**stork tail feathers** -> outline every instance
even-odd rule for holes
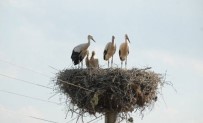
[[[107,51],[108,50],[104,50],[104,52],[103,59],[106,60],[108,59],[106,59]]]
[[[81,57],[79,52],[75,52],[73,49],[72,53],[71,58],[74,64],[75,65],[79,64],[83,59],[83,57]]]

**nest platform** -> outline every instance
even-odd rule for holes
[[[70,101],[70,103],[77,107],[84,113],[94,114],[98,113],[115,112],[122,113],[131,112],[135,110],[142,110],[154,103],[157,100],[158,88],[162,86],[164,82],[163,81],[163,76],[154,72],[149,69],[151,68],[139,69],[135,68],[128,70],[117,68],[107,69],[66,69],[58,72],[56,78],[55,83],[58,89],[61,93],[65,94]]]

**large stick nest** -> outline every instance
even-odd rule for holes
[[[150,105],[157,100],[158,89],[159,85],[163,85],[163,76],[151,71],[150,68],[140,69],[134,68],[130,70],[126,70],[117,68],[113,69],[95,69],[91,70],[85,69],[67,69],[60,71],[57,75],[56,80],[56,84],[59,89],[59,91],[65,94],[69,98],[71,103],[75,105],[81,110],[86,113],[87,112],[90,114],[110,112],[116,112],[120,113],[132,111],[136,109],[144,109]]]

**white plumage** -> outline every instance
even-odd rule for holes
[[[83,68],[83,62],[82,62],[88,51],[88,47],[90,46],[90,40],[93,40],[95,43],[95,39],[94,41],[93,36],[89,35],[88,36],[88,43],[86,43],[80,44],[75,47],[74,48],[72,52],[71,58],[74,64],[75,65],[79,64],[81,61],[81,65]]]
[[[121,62],[121,67],[122,69],[123,61],[125,61],[125,69],[127,66],[127,57],[129,53],[129,45],[130,41],[127,34],[125,34],[125,42],[120,45],[119,51],[119,55]]]
[[[112,36],[112,41],[107,43],[104,50],[103,55],[103,59],[107,61],[108,61],[108,68],[109,66],[109,60],[112,56],[111,62],[111,66],[112,68],[113,60],[113,55],[115,54],[116,50],[116,46],[115,41],[114,43],[115,38],[116,37]]]

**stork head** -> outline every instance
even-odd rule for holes
[[[114,42],[115,38],[114,34],[112,37],[112,42]]]
[[[94,38],[92,37],[94,36],[88,35],[88,40],[90,40],[90,39],[94,41],[95,42]]]
[[[130,42],[129,38],[127,34],[125,34],[125,39],[128,40],[129,44]]]
[[[92,57],[94,57],[95,53],[95,51],[92,51]]]

